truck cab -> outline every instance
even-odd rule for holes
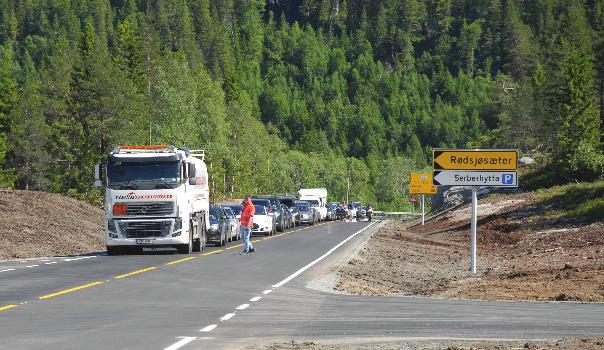
[[[140,253],[144,247],[159,248],[171,247],[177,249],[179,253],[187,254],[204,249],[209,225],[209,196],[207,167],[204,162],[205,153],[201,150],[178,149],[172,146],[160,145],[156,146],[118,146],[108,156],[106,161],[95,168],[95,185],[105,189],[105,221],[107,254],[112,255],[135,251]]]

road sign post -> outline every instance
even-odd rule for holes
[[[424,194],[421,194],[421,225],[424,226],[425,220],[424,198]]]
[[[477,246],[476,248],[477,242],[477,188],[473,186],[472,191],[472,200],[471,223],[471,254],[470,269],[472,274],[476,274],[476,256]]]
[[[472,186],[472,192],[470,271],[475,275],[477,267],[476,257],[477,245],[477,215],[478,209],[477,196],[478,186],[499,187],[518,187],[517,171],[518,150],[482,149],[433,149],[433,186]]]

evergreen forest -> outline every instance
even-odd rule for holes
[[[537,160],[534,172],[523,181],[527,187],[599,179],[604,174],[604,0],[76,0],[0,0],[0,187],[58,192],[98,204],[103,194],[93,187],[95,166],[114,146],[122,144],[168,144],[206,150],[215,199],[249,194],[296,192],[300,187],[327,187],[332,201],[345,199],[349,181],[351,198],[385,209],[404,209],[407,204],[408,172],[430,169],[433,147],[516,148]]]

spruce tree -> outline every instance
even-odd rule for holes
[[[566,177],[572,179],[590,179],[600,175],[602,163],[602,154],[600,148],[601,129],[596,97],[595,82],[594,56],[592,51],[591,32],[586,19],[584,9],[581,5],[573,4],[567,8],[560,23],[559,31],[560,37],[555,47],[556,53],[551,63],[552,75],[549,85],[550,103],[554,118],[550,121],[556,135],[555,156],[559,170]]]

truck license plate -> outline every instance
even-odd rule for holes
[[[155,242],[155,240],[153,239],[136,239],[136,244],[151,244]]]

